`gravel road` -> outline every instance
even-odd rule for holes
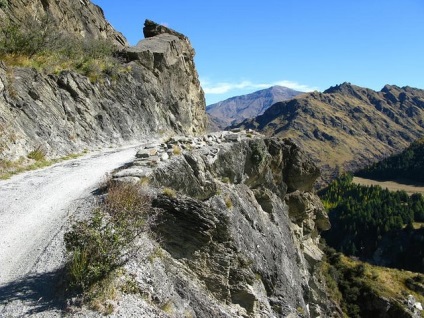
[[[25,281],[25,277],[51,271],[63,261],[63,246],[55,247],[51,246],[54,239],[63,229],[70,216],[91,196],[91,192],[95,190],[107,173],[133,160],[138,146],[132,146],[117,150],[102,152],[71,160],[40,170],[25,173],[15,176],[8,180],[0,181],[0,291],[4,293],[0,298],[3,303],[8,301],[6,294],[14,284]],[[24,290],[26,286],[21,286]],[[2,312],[0,307],[0,317]]]

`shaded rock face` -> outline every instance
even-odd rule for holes
[[[227,141],[220,137],[197,150],[185,151],[180,155],[172,156],[170,160],[154,169],[151,175],[151,186],[172,188],[177,192],[175,196],[162,194],[160,189],[153,200],[153,207],[161,211],[154,230],[164,251],[154,262],[140,262],[135,265],[139,272],[140,285],[150,286],[152,291],[148,297],[163,303],[166,299],[171,300],[175,316],[181,316],[188,312],[194,317],[287,317],[329,315],[330,307],[322,285],[314,275],[323,254],[318,247],[319,231],[329,227],[328,219],[320,201],[311,191],[319,172],[314,164],[289,140],[250,138],[241,136],[239,141]]]
[[[329,89],[322,93],[316,92],[303,94],[289,101],[279,102],[270,107],[265,113],[252,120],[240,124],[241,127],[255,129],[270,136],[289,137],[299,144],[317,163],[323,172],[323,183],[327,182],[340,172],[356,170],[405,149],[412,142],[424,135],[424,91],[419,89],[386,85],[380,92],[356,86],[349,83],[344,83]]]
[[[0,17],[4,18],[8,17],[14,21],[19,23],[28,19],[34,19],[38,20],[47,14],[52,17],[59,30],[69,34],[88,39],[105,39],[109,40],[120,48],[128,47],[127,41],[123,35],[115,30],[105,19],[103,11],[99,6],[95,5],[88,0],[62,0],[58,1],[50,0],[14,0],[8,1],[8,5],[0,9]]]
[[[12,68],[0,63],[0,127],[9,134],[2,142],[1,157],[15,159],[41,146],[49,156],[55,156],[103,145],[110,145],[137,140],[148,134],[152,135],[177,133],[196,134],[204,132],[206,120],[204,96],[193,61],[194,51],[188,40],[183,40],[171,34],[164,33],[139,42],[137,46],[130,48],[123,54],[127,60],[121,65],[125,72],[118,73],[117,78],[106,78],[103,82],[91,83],[88,78],[72,72],[63,72],[58,75],[46,75],[29,68]]]

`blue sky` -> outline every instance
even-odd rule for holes
[[[102,7],[108,20],[116,29],[124,34],[132,45],[143,39],[142,26],[146,18],[165,25],[188,36],[196,52],[195,63],[209,104],[237,95],[248,93],[277,84],[304,91],[324,89],[346,81],[357,85],[379,90],[386,84],[424,88],[424,0],[359,0],[353,1],[315,0],[280,0],[244,1],[234,0],[196,1],[192,0],[184,1],[167,0],[155,1],[129,0],[92,0]]]

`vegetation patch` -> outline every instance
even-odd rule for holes
[[[93,212],[93,216],[90,220],[76,222],[73,226],[71,231],[65,234],[66,248],[69,254],[68,271],[70,286],[80,291],[87,291],[95,283],[104,279],[112,272],[126,263],[131,255],[137,251],[136,239],[145,231],[150,220],[149,212],[151,207],[150,199],[143,191],[141,185],[125,184],[118,183],[110,186],[106,197]]]
[[[407,300],[410,294],[419,302],[424,303],[424,295],[409,287],[408,282],[424,280],[424,275],[405,271],[375,266],[352,259],[342,255],[331,248],[326,248],[326,260],[322,265],[321,270],[324,275],[328,293],[335,302],[340,305],[345,314],[349,317],[369,317],[376,316],[378,311],[377,300],[383,297],[390,303],[392,313],[402,311],[408,307]]]
[[[44,150],[43,150],[41,147],[41,146],[36,149],[30,152],[27,156],[30,159],[32,159],[36,161],[44,161],[45,159],[45,155],[46,155]]]
[[[382,253],[381,257],[392,267],[407,269],[415,271],[424,272],[424,228],[416,228],[416,224],[424,221],[424,197],[419,194],[409,195],[403,191],[390,192],[378,186],[367,187],[352,183],[352,175],[346,175],[334,181],[327,189],[319,193],[324,204],[329,210],[329,215],[332,226],[331,230],[324,232],[323,236],[329,245],[339,251],[346,254],[360,257],[364,259],[371,259],[378,248]]]
[[[53,73],[57,74],[65,70],[73,70],[87,77],[93,82],[101,81],[107,77],[113,80],[117,78],[120,73],[128,72],[128,68],[122,66],[116,54],[117,49],[114,45],[105,40],[97,40],[93,39],[87,40],[77,38],[61,33],[56,26],[54,19],[50,15],[46,15],[38,21],[30,19],[22,23],[17,24],[11,21],[7,20],[0,22],[0,58],[9,66],[31,67],[49,74]]]
[[[179,146],[175,145],[173,147],[172,153],[175,155],[180,155],[182,154],[182,150]]]
[[[233,203],[230,196],[228,194],[226,197],[225,195],[224,201],[227,208],[230,209],[233,207]]]
[[[176,196],[176,191],[174,189],[170,188],[169,189],[168,187],[163,189],[163,194],[168,197],[173,198],[177,197]]]
[[[378,180],[396,180],[400,178],[421,183],[424,183],[424,137],[415,142],[403,152],[397,155],[390,157],[367,168],[356,173],[360,177]]]
[[[27,156],[27,158],[21,157],[20,159],[13,161],[2,159],[0,159],[0,180],[8,179],[14,175],[28,171],[44,168],[60,162],[77,158],[81,156],[87,152],[85,150],[81,153],[72,153],[62,157],[53,159],[47,159],[39,154],[41,153],[35,152],[30,152]]]

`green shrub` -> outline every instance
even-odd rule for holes
[[[9,4],[8,5],[8,0],[0,0],[0,9],[7,8]]]
[[[65,242],[69,257],[67,265],[70,287],[82,291],[86,291],[95,283],[107,277],[112,271],[125,264],[131,255],[137,251],[135,241],[147,228],[148,223],[152,220],[148,213],[150,209],[150,199],[142,190],[142,186],[129,184],[117,184],[109,187],[107,198],[93,211],[93,216],[90,220],[76,222],[69,233],[65,233]]]
[[[40,161],[44,161],[45,159],[45,151],[40,147],[38,147],[38,148],[30,152],[27,156],[30,159],[32,159],[38,162]]]
[[[38,21],[30,19],[24,23],[18,24],[8,20],[0,22],[0,58],[9,65],[15,66],[32,67],[50,73],[58,73],[64,70],[74,70],[88,77],[92,82],[96,82],[107,76],[115,80],[121,72],[127,71],[115,56],[116,48],[111,42],[103,39],[83,39],[61,33],[58,29],[55,21],[50,15],[46,15]]]
[[[32,57],[36,54],[49,50],[56,49],[58,46],[62,35],[58,30],[54,22],[54,19],[49,15],[44,15],[38,22],[34,19],[29,19],[24,22],[19,24],[8,21],[4,21],[1,26],[0,33],[0,52],[3,54],[21,54]]]

